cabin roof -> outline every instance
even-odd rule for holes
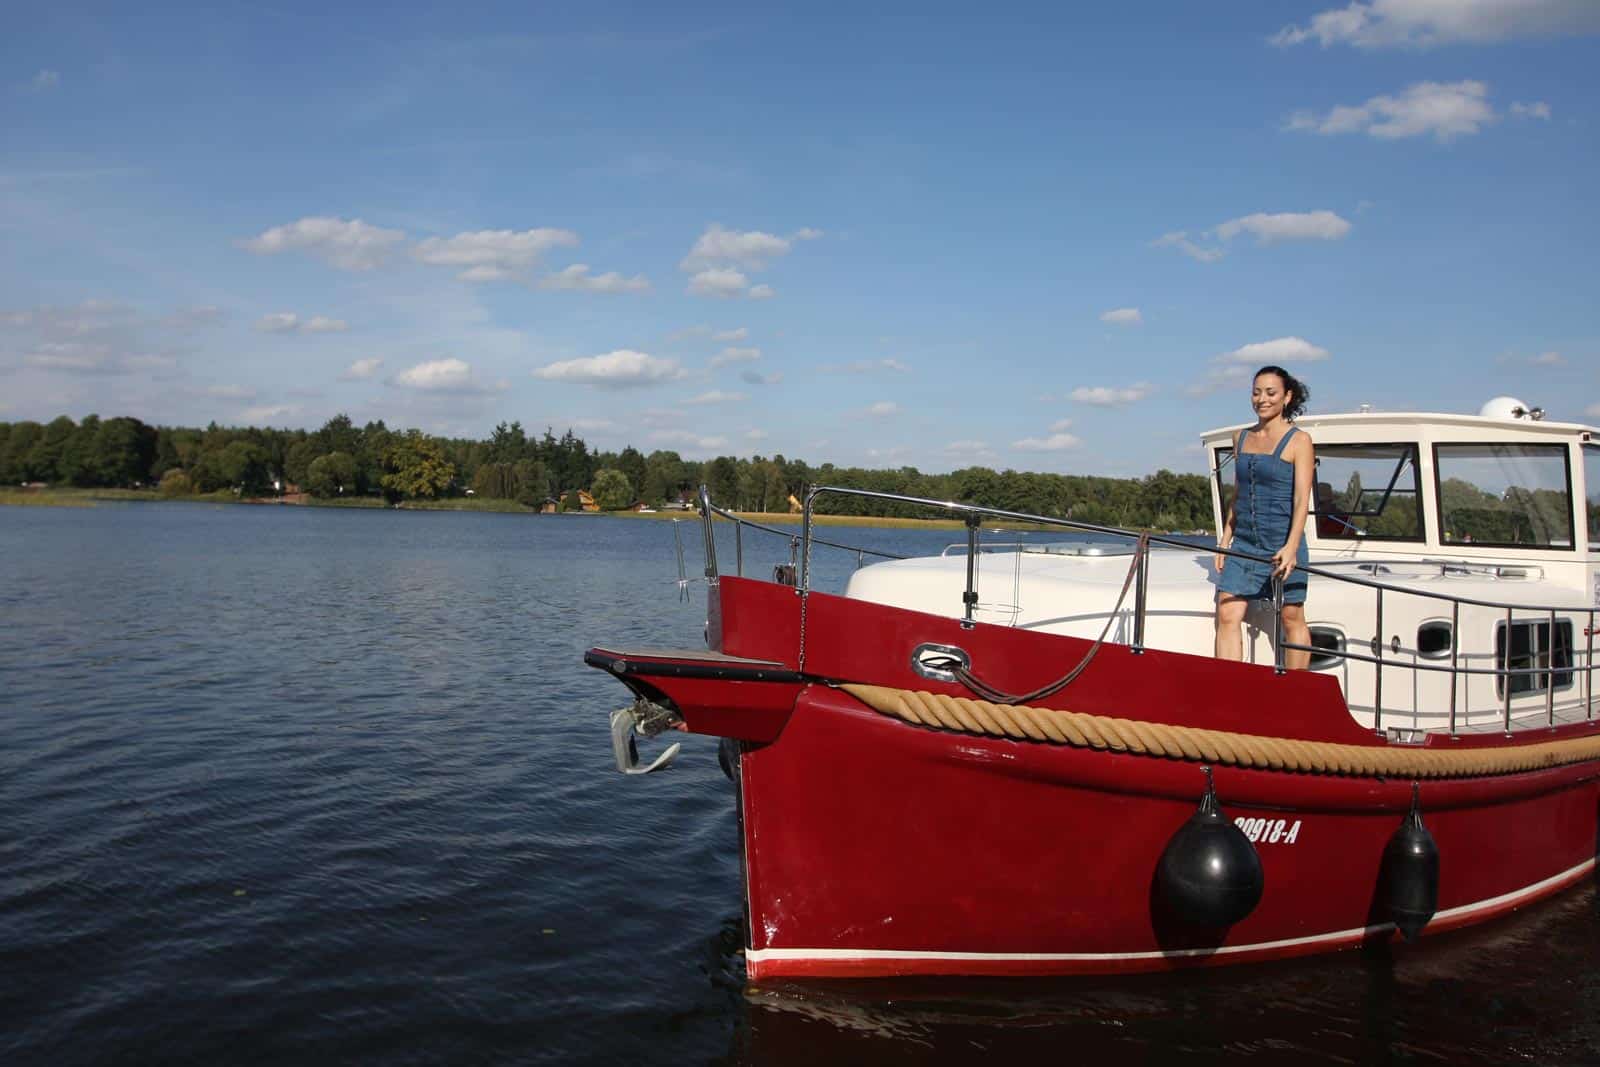
[[[1600,428],[1584,424],[1546,420],[1512,419],[1434,412],[1361,412],[1352,413],[1305,415],[1296,420],[1295,425],[1310,432],[1319,428],[1393,431],[1389,435],[1407,439],[1426,438],[1429,428],[1472,429],[1491,433],[1497,437],[1514,436],[1570,438],[1587,434],[1600,438]],[[1201,435],[1202,441],[1209,444],[1219,439],[1230,442],[1243,430],[1255,425],[1253,421],[1208,430]]]

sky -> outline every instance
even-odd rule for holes
[[[1280,362],[1308,383],[1311,412],[1372,409],[1474,412],[1489,396],[1511,394],[1559,419],[1600,423],[1600,330],[1595,311],[1600,219],[1600,4],[1591,0],[1267,0],[1044,4],[416,4],[373,4],[10,4],[0,40],[0,420],[129,415],[157,424],[317,427],[335,414],[481,439],[501,420],[576,432],[596,448],[675,449],[687,458],[778,453],[810,462],[945,471],[969,465],[1114,476],[1203,469],[1200,432],[1249,420],[1249,372]]]

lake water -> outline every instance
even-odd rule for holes
[[[1155,978],[748,986],[742,977],[738,849],[730,786],[716,766],[714,739],[691,737],[668,772],[626,780],[612,769],[605,713],[627,702],[624,688],[580,662],[590,643],[699,644],[704,586],[679,603],[671,524],[605,518],[129,503],[88,509],[0,508],[0,1063],[640,1062],[667,1063],[959,1062],[992,1057],[1209,1063],[1600,1063],[1600,910],[1592,882],[1494,925],[1395,951]],[[899,552],[934,552],[960,532],[828,529],[823,535]],[[788,557],[783,540],[746,536],[746,570],[760,573]],[[820,584],[836,587],[854,559],[818,557]],[[700,571],[699,526],[683,525],[690,575]]]

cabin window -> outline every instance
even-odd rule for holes
[[[1312,670],[1322,670],[1339,665],[1344,661],[1345,641],[1344,634],[1336,628],[1324,626],[1310,626],[1310,644],[1316,651],[1312,652],[1308,667]]]
[[[1496,631],[1496,659],[1499,669],[1534,670],[1538,673],[1497,677],[1497,695],[1503,698],[1508,681],[1513,695],[1570,687],[1572,683],[1572,624],[1569,620],[1557,621],[1553,634],[1550,621],[1513,621],[1509,626],[1509,657],[1507,646],[1508,628],[1505,623],[1498,624]]]
[[[1587,444],[1583,446],[1584,468],[1584,481],[1586,496],[1586,504],[1588,548],[1590,552],[1600,552],[1600,445]]]
[[[1452,627],[1450,621],[1434,620],[1420,624],[1417,632],[1416,645],[1418,654],[1422,657],[1436,659],[1449,657],[1452,645]]]
[[[1412,444],[1319,444],[1315,446],[1316,470],[1311,511],[1318,539],[1365,539],[1395,541],[1422,541],[1423,533],[1416,446]]]
[[[1509,444],[1440,444],[1435,446],[1435,466],[1442,537],[1446,543],[1472,543],[1492,547],[1573,549],[1574,543],[1567,446],[1563,445]]]

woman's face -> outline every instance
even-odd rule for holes
[[[1269,421],[1281,415],[1290,396],[1281,378],[1273,373],[1263,373],[1254,379],[1252,391],[1252,405],[1259,419],[1264,422]]]

